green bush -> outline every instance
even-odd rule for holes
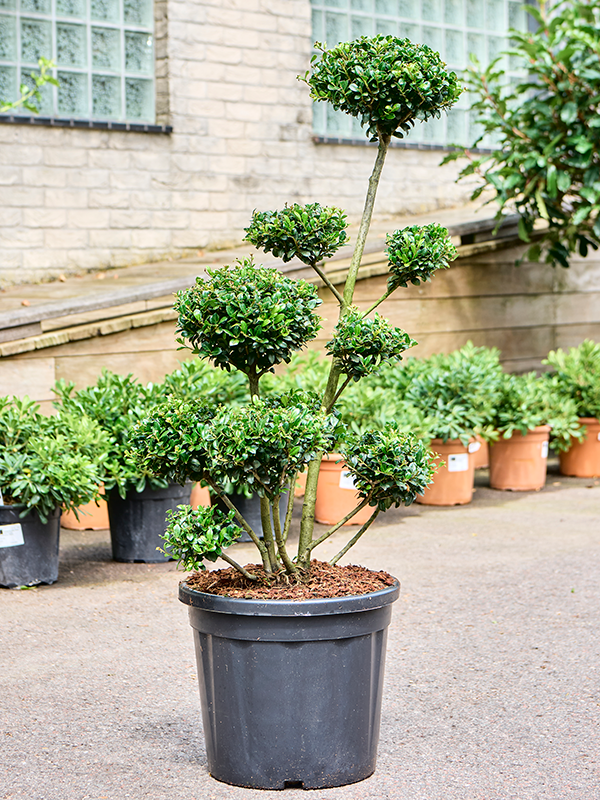
[[[576,252],[583,256],[600,245],[600,119],[598,115],[600,31],[600,3],[596,0],[580,0],[575,2],[543,2],[539,10],[531,3],[526,10],[540,23],[537,32],[511,30],[512,49],[508,53],[514,68],[521,69],[521,79],[507,81],[503,61],[506,56],[500,56],[484,71],[475,63],[467,72],[466,87],[478,99],[473,107],[484,136],[490,136],[494,142],[494,152],[478,155],[462,148],[447,156],[443,163],[465,156],[470,160],[459,177],[476,176],[479,184],[471,199],[477,198],[484,190],[491,190],[498,205],[497,220],[515,208],[520,216],[519,233],[522,240],[531,244],[526,255],[535,262],[543,256],[548,263],[569,267],[569,257]],[[540,218],[548,224],[542,231],[536,224]]]
[[[96,422],[65,411],[51,418],[39,414],[39,405],[28,399],[2,397],[0,401],[0,488],[5,505],[24,504],[23,516],[33,508],[44,523],[57,506],[69,511],[98,497],[108,445],[108,438]]]

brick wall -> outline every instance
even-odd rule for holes
[[[239,242],[253,208],[279,207],[285,202],[317,201],[342,206],[353,217],[359,216],[374,155],[374,148],[313,143],[310,101],[306,86],[295,79],[308,68],[311,44],[310,0],[156,0],[157,122],[174,126],[171,135],[0,125],[0,284],[32,281],[88,269],[124,265],[190,253],[199,248],[217,248]],[[455,165],[439,169],[440,151],[391,150],[379,194],[377,214],[413,213],[460,204],[466,199],[467,187],[454,185]]]

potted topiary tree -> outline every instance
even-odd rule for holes
[[[554,446],[559,452],[561,474],[582,477],[600,477],[600,345],[590,340],[586,340],[577,347],[564,351],[560,349],[550,352],[544,363],[554,368],[551,377],[554,394],[565,403],[574,402],[580,425],[556,433],[554,437]]]
[[[383,361],[399,358],[412,341],[404,332],[353,307],[353,295],[382,167],[393,135],[403,137],[417,121],[439,115],[459,98],[457,79],[429,47],[379,35],[324,49],[305,77],[313,97],[359,118],[378,147],[360,227],[345,285],[339,292],[319,264],[346,241],[346,219],[339,209],[293,205],[278,211],[256,212],[246,233],[249,242],[288,261],[295,257],[314,268],[339,303],[339,321],[327,350],[332,359],[323,396],[297,390],[278,396],[261,397],[261,379],[315,337],[320,325],[316,287],[246,260],[213,271],[177,297],[179,341],[224,370],[237,369],[247,376],[252,402],[236,409],[174,400],[138,425],[133,443],[143,469],[172,480],[205,480],[230,510],[226,514],[214,507],[194,510],[184,506],[171,516],[164,545],[188,570],[199,570],[180,586],[180,599],[187,604],[195,637],[209,769],[214,778],[237,785],[260,788],[336,786],[364,779],[375,769],[386,628],[400,584],[389,575],[337,564],[380,514],[392,505],[410,504],[429,482],[433,469],[428,451],[418,440],[392,426],[347,438],[339,448],[360,498],[354,510],[319,536],[314,529],[316,490],[322,455],[338,445],[336,403],[347,384],[375,371]],[[444,228],[434,225],[404,229],[388,237],[389,278],[387,295],[400,286],[425,280],[439,267],[446,267],[456,253]],[[261,496],[262,532],[255,531],[227,498],[222,488],[227,480],[249,486]],[[289,550],[292,498],[279,525],[280,496],[308,464],[301,523],[294,557]],[[349,518],[368,505],[370,517],[327,564],[314,559],[316,548],[331,537]],[[260,563],[241,566],[226,549],[244,528],[257,547]],[[204,564],[221,556],[231,568],[204,574]]]
[[[109,443],[106,436],[96,423],[87,418],[63,413],[52,417],[41,416],[39,406],[29,399],[2,397],[0,401],[0,586],[13,587],[55,582],[58,578],[60,521],[61,509],[73,509],[97,496]]]

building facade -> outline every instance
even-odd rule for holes
[[[0,98],[12,99],[41,56],[53,58],[59,86],[45,88],[37,117],[27,111],[0,115],[0,285],[38,281],[70,273],[175,257],[239,242],[252,210],[317,200],[344,208],[351,217],[358,217],[375,152],[356,125],[324,107],[313,108],[306,86],[296,78],[308,70],[315,40],[337,41],[379,31],[423,41],[440,50],[451,68],[463,69],[471,52],[486,62],[507,45],[507,28],[524,24],[519,3],[502,0],[153,0],[0,0]],[[452,141],[466,142],[476,134],[465,97],[448,119],[420,125],[404,144],[391,150],[378,197],[378,215],[415,214],[462,204],[470,192],[466,184],[455,185],[456,165],[438,167],[445,147]]]

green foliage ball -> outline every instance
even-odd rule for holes
[[[393,506],[410,505],[432,480],[435,469],[432,455],[424,443],[411,434],[400,431],[392,423],[381,430],[369,431],[351,441],[341,449],[346,464],[354,479],[355,486],[361,498],[369,498],[370,506],[377,506],[383,511]]]
[[[346,215],[338,208],[322,206],[318,203],[304,205],[294,204],[279,211],[254,212],[250,226],[246,230],[246,240],[265,252],[271,252],[286,263],[295,257],[307,265],[313,265],[331,256],[348,240]]]
[[[365,376],[376,372],[383,363],[401,359],[401,354],[417,343],[406,332],[391,325],[388,320],[375,313],[374,318],[364,317],[358,308],[353,307],[344,315],[335,328],[332,340],[327,343],[326,349],[340,364],[342,372],[356,381]]]
[[[289,361],[293,352],[300,349],[316,335],[321,326],[321,321],[315,310],[321,302],[315,287],[305,281],[286,278],[278,270],[254,264],[253,259],[244,259],[231,266],[209,270],[207,280],[199,278],[192,288],[177,293],[175,308],[178,313],[177,332],[182,335],[177,341],[201,357],[211,360],[216,366],[229,370],[233,367],[247,374],[261,375],[273,369],[276,364]]]
[[[391,36],[378,35],[374,37],[364,36],[350,42],[341,43],[329,50],[323,44],[315,43],[321,54],[312,58],[312,73],[304,76],[314,100],[330,102],[333,107],[359,119],[361,124],[367,127],[367,134],[374,140],[382,136],[403,138],[417,120],[425,121],[452,107],[458,101],[461,91],[456,74],[448,71],[439,54],[427,46]]]
[[[214,506],[193,509],[188,505],[179,505],[177,510],[167,512],[168,525],[163,538],[166,555],[173,556],[186,571],[205,570],[204,560],[215,562],[222,552],[240,537],[242,530],[234,521],[234,511],[224,513]]]
[[[417,285],[429,279],[435,270],[448,268],[450,262],[457,258],[457,250],[450,240],[447,229],[436,223],[423,226],[413,225],[386,235],[388,263],[390,272],[388,288],[391,292],[399,287],[407,287],[408,283]]]

